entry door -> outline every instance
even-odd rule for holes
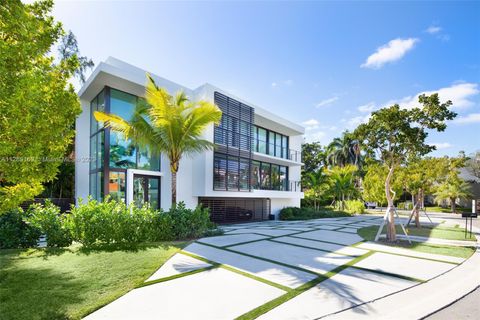
[[[133,183],[133,201],[136,206],[141,207],[148,202],[153,209],[160,209],[160,177],[149,176],[145,175],[138,175],[134,174]]]

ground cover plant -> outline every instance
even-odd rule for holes
[[[316,210],[312,208],[308,208],[302,207],[303,208],[293,207],[286,207],[281,210],[279,216],[279,220],[304,220],[324,218],[345,217],[351,216],[351,214],[347,212],[343,211],[336,211],[332,209],[325,207],[321,207]]]
[[[412,241],[412,245],[405,240],[398,240],[393,243],[385,242],[387,241],[379,241],[383,244],[402,247],[422,252],[466,258],[470,257],[475,251],[474,244],[472,241],[472,247],[465,247],[442,245],[431,244],[416,242]],[[408,235],[437,238],[451,240],[468,240],[475,241],[475,238],[470,238],[468,233],[466,239],[464,235],[464,230],[460,227],[446,227],[439,225],[432,227],[425,226],[421,228],[411,227],[407,228]],[[368,241],[374,241],[379,226],[369,226],[371,227],[360,228],[357,232],[362,238]],[[400,232],[400,226],[397,226],[397,232]]]
[[[103,245],[87,248],[77,244],[66,248],[20,249],[10,249],[0,250],[0,288],[1,314],[0,318],[12,320],[28,319],[32,320],[49,319],[80,319],[93,311],[123,295],[142,283],[166,261],[188,243],[185,242],[167,242],[163,243],[146,243],[134,245]]]

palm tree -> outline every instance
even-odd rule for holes
[[[321,196],[327,191],[328,187],[329,178],[324,169],[320,168],[319,170],[312,172],[307,173],[304,178],[303,184],[305,185],[306,189],[311,190],[313,194],[314,209],[318,209],[317,200],[320,200]]]
[[[327,164],[331,166],[340,166],[342,167],[348,164],[352,164],[358,167],[362,166],[361,165],[361,156],[359,142],[353,138],[349,132],[344,132],[341,137],[335,138],[327,147],[326,151],[327,155],[326,160]]]
[[[454,180],[456,181],[450,181],[448,180],[438,186],[437,191],[434,195],[435,195],[435,201],[439,204],[445,200],[450,200],[452,213],[455,213],[456,209],[456,199],[461,198],[466,198],[472,195],[471,194],[470,187],[468,183],[459,179]]]
[[[329,171],[330,183],[331,184],[330,189],[334,196],[335,201],[339,209],[343,210],[345,206],[345,202],[346,198],[349,198],[354,195],[356,191],[355,184],[355,174],[357,171],[357,167],[353,165],[347,165],[343,167],[335,166]]]
[[[139,149],[149,149],[153,155],[166,154],[169,160],[172,182],[171,188],[172,196],[172,205],[176,205],[177,199],[176,194],[177,174],[182,157],[209,150],[214,148],[214,143],[201,138],[204,129],[210,125],[219,123],[223,114],[216,105],[203,100],[191,102],[182,90],[172,97],[164,88],[158,88],[151,76],[147,73],[147,80],[145,98],[145,102],[138,103],[131,118],[124,119],[117,115],[100,112],[93,113],[98,121],[104,122],[105,126],[116,132],[122,134],[125,139],[130,139]]]

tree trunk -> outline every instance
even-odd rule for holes
[[[388,205],[387,210],[390,213],[388,214],[387,233],[386,238],[388,242],[395,242],[396,240],[395,222],[394,209],[393,199],[391,194],[390,191],[390,185],[391,179],[393,175],[394,169],[395,168],[391,167],[387,176],[385,183],[385,192],[387,200]]]
[[[451,207],[452,213],[456,213],[456,204],[455,202],[456,198],[450,198],[451,203]]]
[[[421,228],[421,226],[419,218],[420,202],[421,196],[421,192],[419,192],[416,197],[416,199],[413,210],[414,210],[415,224],[417,228]]]
[[[176,194],[177,176],[177,172],[172,171],[171,174],[172,183],[171,186],[171,197],[172,207],[175,206],[176,206],[177,200]]]

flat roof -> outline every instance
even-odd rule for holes
[[[145,74],[148,72],[152,76],[159,87],[164,87],[170,92],[174,92],[182,90],[189,96],[196,96],[198,93],[206,91],[218,91],[254,108],[256,117],[260,117],[262,122],[277,123],[289,129],[291,135],[298,134],[304,134],[305,130],[303,126],[299,125],[279,116],[274,113],[249,102],[213,85],[206,83],[193,90],[184,86],[117,59],[109,56],[106,61],[99,63],[77,94],[81,99],[89,101],[93,99],[103,87],[106,85],[135,94],[140,96],[144,95]]]

